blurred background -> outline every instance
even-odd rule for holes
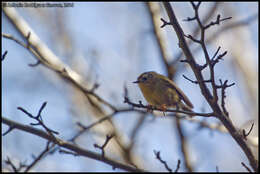
[[[174,80],[192,102],[196,112],[212,112],[203,96],[198,85],[194,84],[183,78],[182,74],[195,81],[195,77],[190,67],[179,61],[185,59],[179,46],[175,31],[171,26],[159,27],[163,23],[160,19],[169,20],[163,5],[159,3],[124,2],[118,3],[73,2],[69,7],[29,8],[13,8],[21,18],[26,21],[31,28],[40,39],[59,59],[82,77],[87,88],[91,89],[95,84],[100,84],[95,93],[117,108],[131,108],[128,104],[124,103],[124,86],[128,91],[128,96],[131,101],[137,103],[140,99],[145,105],[146,103],[137,85],[132,83],[142,73],[146,71],[154,71],[169,76],[169,70],[165,65],[164,61],[168,62]],[[205,172],[224,171],[246,171],[241,162],[249,166],[249,162],[240,147],[215,118],[196,117],[191,120],[182,119],[177,121],[174,117],[163,117],[161,113],[149,114],[143,114],[136,112],[123,112],[112,116],[112,122],[105,121],[95,126],[78,137],[75,141],[79,146],[98,153],[102,153],[93,144],[103,145],[108,134],[117,134],[109,142],[106,148],[106,156],[127,164],[131,164],[150,171],[166,171],[165,166],[156,159],[154,151],[160,151],[161,156],[172,170],[176,169],[178,159],[182,160],[179,171],[201,171]],[[43,111],[42,116],[45,123],[48,127],[60,133],[59,137],[67,141],[81,131],[78,122],[86,126],[111,113],[111,109],[94,100],[101,110],[94,107],[92,102],[77,88],[46,66],[40,65],[33,67],[27,65],[38,61],[29,51],[12,41],[2,37],[2,55],[7,49],[8,53],[2,63],[2,116],[26,125],[34,121],[16,108],[21,107],[36,115],[43,102],[47,100],[47,105]],[[207,48],[212,57],[220,45],[220,54],[227,50],[227,55],[215,67],[216,82],[227,80],[236,85],[226,89],[226,107],[233,123],[237,128],[249,130],[253,122],[254,126],[247,141],[258,159],[258,36],[258,2],[249,2],[215,3],[201,3],[199,14],[205,24],[215,21],[218,14],[223,18],[228,17],[232,18],[212,27],[206,31]],[[46,141],[36,136],[18,130],[14,130],[2,138],[2,170],[12,170],[4,161],[9,157],[17,165],[21,162],[29,163],[33,161],[32,154],[35,156],[45,149]],[[119,169],[113,170],[111,166],[89,158],[80,157],[56,152],[46,155],[31,171],[124,171]],[[198,26],[195,21],[188,22],[183,20],[194,16],[194,10],[189,2],[170,3],[185,34],[199,38],[199,34],[196,30]],[[14,26],[2,11],[2,33],[9,34],[21,41],[27,41],[19,34]],[[205,63],[204,53],[197,43],[189,42],[194,57],[201,65]],[[163,58],[155,32],[156,26],[160,33],[167,55]],[[205,79],[209,79],[209,71],[204,69],[203,74]],[[2,133],[9,129],[2,123]],[[207,128],[202,123],[212,127]]]

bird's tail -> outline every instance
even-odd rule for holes
[[[179,107],[183,110],[189,112],[194,112],[190,107],[185,104],[181,102],[180,101]],[[189,114],[191,116],[195,116],[193,114]]]

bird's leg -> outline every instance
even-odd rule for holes
[[[152,113],[153,113],[154,106],[149,104],[147,106],[147,112]]]
[[[180,108],[179,104],[177,102],[176,106],[176,110],[179,110]]]
[[[166,117],[165,112],[167,109],[167,108],[166,104],[162,104],[160,107],[162,110],[164,117],[165,115]]]

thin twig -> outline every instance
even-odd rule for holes
[[[192,2],[192,6],[194,9],[197,22],[201,29],[201,35],[202,47],[205,57],[206,61],[209,66],[210,72],[210,78],[212,81],[213,96],[211,93],[205,83],[199,83],[199,86],[203,95],[215,113],[217,118],[220,119],[223,124],[227,129],[231,135],[241,148],[246,155],[249,161],[251,166],[254,170],[254,171],[258,171],[258,163],[252,151],[244,140],[244,136],[240,134],[233,124],[231,120],[223,112],[218,104],[217,86],[215,80],[214,67],[210,63],[210,59],[205,42],[205,29],[199,17],[198,12],[198,6]],[[195,75],[198,81],[203,81],[204,79],[201,72],[198,68],[196,61],[189,48],[186,42],[183,31],[179,23],[169,2],[163,2],[165,8],[169,17],[171,23],[178,37],[179,41],[179,45],[188,60],[189,64]]]
[[[229,85],[227,85],[228,80],[225,80],[225,81],[223,84],[222,81],[223,80],[219,79],[220,83],[220,86],[216,86],[216,88],[221,88],[221,106],[223,111],[226,116],[229,116],[229,114],[225,106],[225,100],[226,96],[225,93],[225,89],[228,87],[230,87],[236,84],[234,83],[233,83]]]
[[[17,168],[13,163],[7,155],[7,160],[3,161],[8,165],[10,165],[13,171],[15,172],[19,172],[23,169],[21,168],[24,168],[28,166],[24,163],[26,162],[21,162],[19,163],[19,167]]]
[[[96,153],[80,147],[74,144],[63,140],[58,138],[55,139],[50,135],[44,131],[38,129],[31,126],[24,125],[8,119],[4,117],[2,117],[2,123],[3,123],[9,126],[12,125],[17,129],[24,131],[43,138],[52,142],[64,148],[72,151],[79,154],[79,155],[83,156],[103,162],[112,166],[115,168],[119,168],[127,171],[138,172],[144,172],[144,170],[138,169],[138,168],[123,164],[107,157],[106,158],[102,157],[102,155]]]
[[[35,63],[28,64],[28,66],[35,67],[39,65],[40,63],[41,65],[41,61],[37,60],[37,62]]]
[[[241,162],[242,166],[248,171],[250,172],[248,173],[252,173],[251,169],[243,162]]]
[[[176,168],[174,172],[177,173],[180,168],[180,167],[181,162],[179,158],[178,161]]]
[[[50,146],[50,141],[48,141],[44,150],[36,157],[35,158],[31,164],[29,165],[28,166],[25,170],[24,172],[27,172],[37,164],[49,150],[49,149],[55,145],[56,144],[52,144],[52,146]]]
[[[185,114],[192,116],[197,116],[208,117],[212,117],[216,115],[212,112],[213,113],[203,113],[189,112],[176,109],[177,110],[171,109],[165,109],[167,110],[160,108],[159,108],[155,106],[153,106],[152,109],[150,105],[146,105],[148,106],[141,104],[143,103],[139,103],[139,104],[131,102],[126,96],[125,99],[124,103],[127,103],[133,107],[141,108],[145,108],[149,110],[161,111],[166,112],[182,113]]]
[[[2,56],[1,60],[3,61],[5,58],[8,52],[7,49]]]
[[[242,130],[244,138],[246,139],[246,137],[250,134],[253,129],[254,123],[253,122],[250,129],[247,134],[246,132],[243,128],[243,132]]]
[[[41,112],[42,112],[47,103],[48,102],[44,102],[39,110],[37,115],[35,116],[34,116],[30,113],[21,107],[18,107],[17,109],[22,111],[23,112],[28,116],[33,119],[37,121],[37,123],[29,123],[34,126],[40,125],[50,134],[54,137],[53,133],[54,134],[59,134],[58,132],[53,130],[49,128],[44,124],[41,116]]]
[[[212,81],[210,80],[206,80],[202,81],[198,82],[200,81],[195,81],[190,79],[184,75],[183,76],[184,78],[191,82],[196,84],[203,83],[210,83]]]
[[[158,159],[163,165],[164,163],[164,165],[167,170],[167,171],[172,172],[172,171],[171,167],[170,169],[166,161],[162,160],[160,156],[160,151],[155,151],[154,149],[154,153],[156,157],[156,159]],[[178,164],[177,167],[178,169]]]
[[[232,17],[228,17],[226,18],[220,19],[220,15],[221,14],[217,15],[217,18],[215,22],[211,22],[211,23],[205,26],[204,27],[205,30],[214,25],[219,25],[220,23],[220,22],[230,19],[232,19]]]
[[[95,142],[94,147],[97,148],[101,149],[102,153],[102,157],[105,157],[105,148],[108,143],[110,140],[110,139],[114,137],[114,135],[106,135],[106,139],[103,145],[101,146],[97,145]]]
[[[7,131],[2,134],[2,136],[4,136],[8,134],[10,132],[16,127],[13,126],[9,126]]]
[[[162,18],[159,19],[164,23],[159,27],[161,28],[165,27],[167,25],[171,25],[171,23],[166,21]]]
[[[217,165],[216,168],[216,172],[219,173],[219,169]]]

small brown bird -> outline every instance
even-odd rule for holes
[[[167,77],[157,73],[153,71],[149,71],[151,72],[146,72],[142,73],[134,83],[138,83],[139,87],[141,90],[144,97],[150,105],[155,106],[161,108],[165,110],[170,107],[175,107],[180,108],[187,111],[192,112],[194,112],[190,109],[193,108],[193,105],[188,98],[176,84],[168,78]]]

